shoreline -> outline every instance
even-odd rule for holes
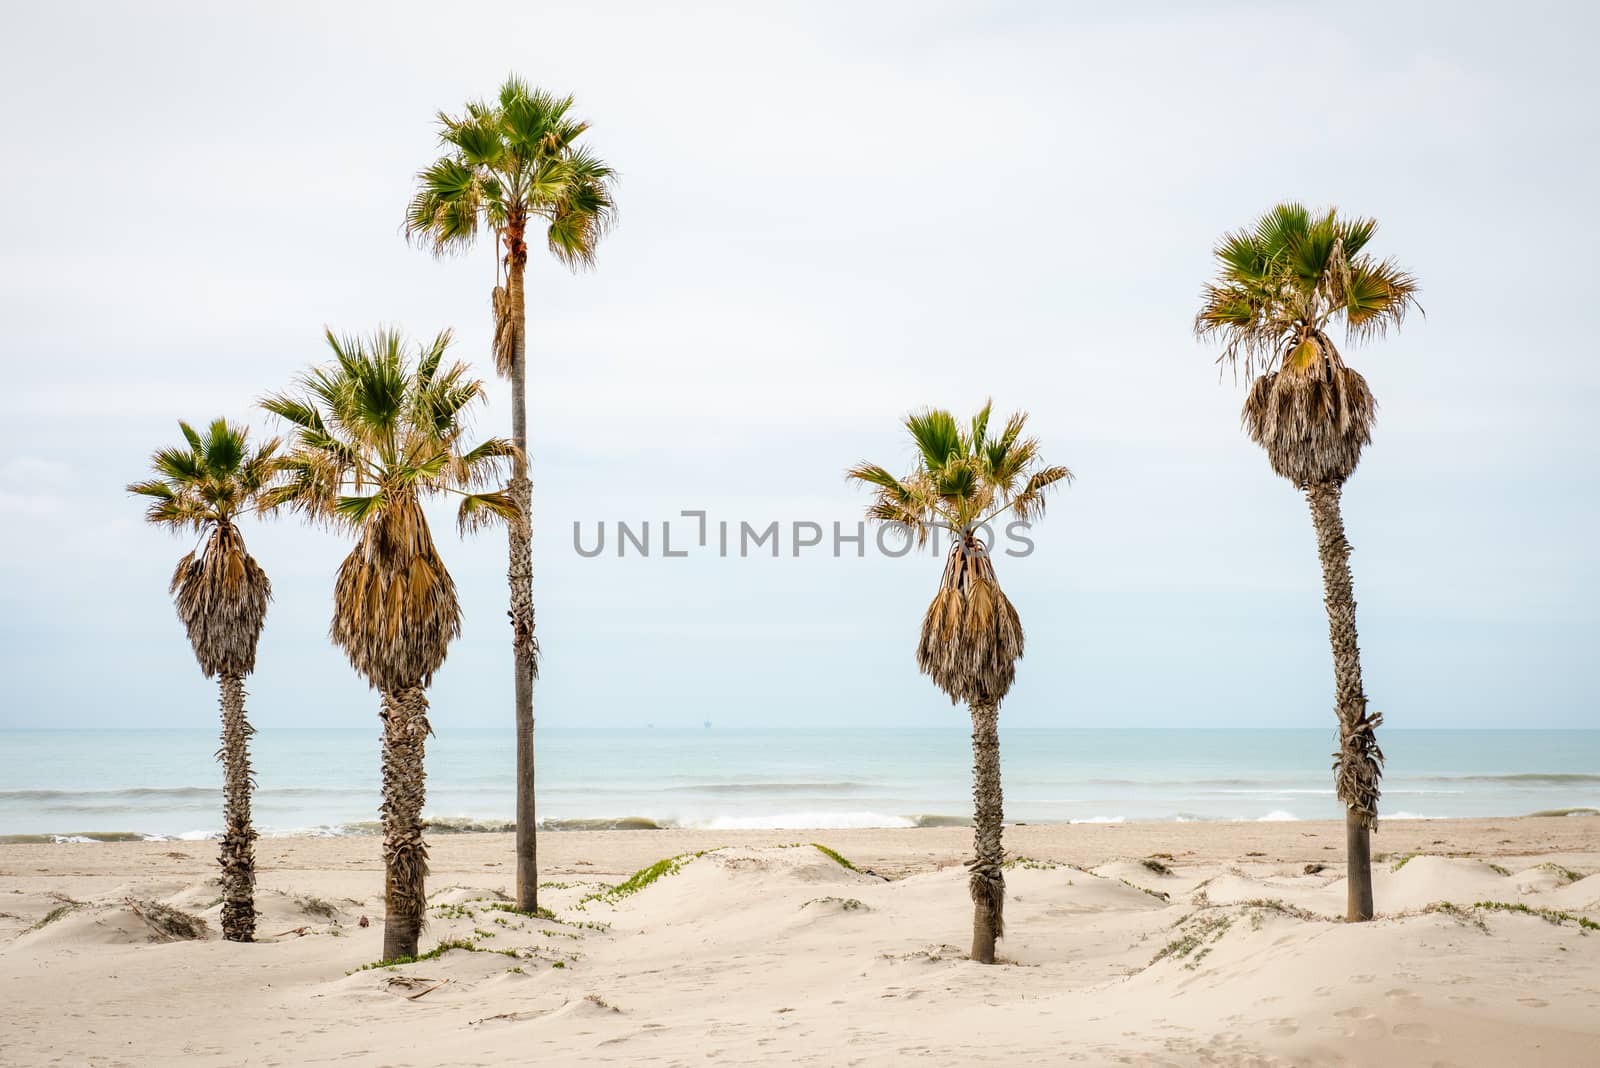
[[[830,826],[688,826],[641,817],[542,820],[537,830],[540,835],[557,835],[635,831],[668,833],[689,832],[712,834],[833,834],[849,831],[916,831],[934,829],[971,829],[970,817],[926,816],[906,824]],[[69,831],[0,834],[0,846],[33,845],[101,845],[144,842],[155,843],[211,842],[220,839],[220,832],[210,831],[174,835],[133,831]],[[1264,817],[1182,817],[1163,819],[1090,818],[1066,820],[1041,820],[1006,823],[1006,829],[1106,826],[1142,826],[1175,827],[1193,824],[1212,826],[1282,823],[1292,825],[1332,824],[1338,821],[1268,816]],[[1461,817],[1400,815],[1379,818],[1380,827],[1413,823],[1456,824],[1489,820],[1514,820],[1581,819],[1600,817],[1600,808],[1578,807],[1543,810],[1518,815]],[[260,840],[367,838],[382,834],[379,821],[363,821],[334,827],[259,832]],[[428,836],[512,834],[515,830],[512,821],[456,818],[425,821]]]
[[[890,874],[961,863],[970,852],[970,826],[902,828],[727,829],[681,828],[558,831],[539,834],[540,875],[605,871],[622,877],[668,856],[723,847],[767,848],[819,841]],[[1332,820],[1278,821],[1150,821],[1007,824],[1004,831],[1007,855],[1089,866],[1114,855],[1136,858],[1166,852],[1199,863],[1233,862],[1243,858],[1274,863],[1329,863],[1330,869],[1343,865],[1345,822]],[[1373,839],[1374,862],[1379,865],[1405,855],[1446,855],[1491,858],[1555,855],[1590,858],[1600,868],[1600,818],[1517,816],[1381,821]],[[215,839],[142,839],[109,841],[0,841],[0,878],[13,873],[11,863],[46,863],[70,856],[75,869],[94,868],[96,855],[126,853],[201,864],[197,871],[210,872]],[[275,862],[304,867],[339,859],[347,869],[356,858],[381,872],[381,835],[264,835],[257,840],[258,870],[270,871]],[[428,835],[435,872],[463,863],[470,869],[491,868],[513,853],[511,832],[483,832]],[[596,867],[591,855],[613,858],[608,866]],[[190,870],[162,865],[161,871]]]

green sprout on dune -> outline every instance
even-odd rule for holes
[[[1583,916],[1548,908],[1534,907],[1521,903],[1514,903],[1485,901],[1475,903],[1473,908],[1482,910],[1511,912],[1538,917],[1553,925],[1560,926],[1570,923],[1576,925],[1582,933],[1586,933],[1591,930],[1600,930],[1600,923]]]
[[[817,850],[847,870],[854,872],[860,871],[852,862],[834,850],[819,843],[811,843]]]
[[[69,913],[83,906],[82,902],[70,901],[59,905],[50,911],[42,918],[22,933],[27,934],[39,930],[60,919]]]
[[[595,901],[613,905],[653,884],[663,877],[676,874],[687,864],[706,854],[707,849],[665,858],[637,871],[622,883],[586,895],[574,906],[580,910],[584,910],[588,902]]]
[[[1583,874],[1553,862],[1545,862],[1538,865],[1539,870],[1549,870],[1567,883],[1576,882],[1584,878]]]

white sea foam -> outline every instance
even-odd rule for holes
[[[1258,822],[1298,821],[1298,817],[1292,813],[1285,810],[1274,810],[1258,818]]]
[[[893,828],[908,828],[916,826],[916,822],[908,818],[871,812],[796,812],[756,816],[720,816],[703,819],[685,819],[677,822],[679,826],[710,830],[795,830],[818,829]]]

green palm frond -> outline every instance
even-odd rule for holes
[[[973,417],[970,438],[971,448],[976,455],[989,455],[987,448],[987,427],[992,407],[992,401],[986,401],[984,407]]]
[[[495,524],[510,524],[518,518],[519,512],[515,501],[504,491],[468,494],[461,499],[458,513],[458,528],[462,534],[473,533]]]
[[[1069,469],[1064,466],[1052,466],[1033,473],[1021,489],[1010,501],[1009,510],[1019,519],[1029,522],[1037,521],[1044,516],[1046,499],[1044,491],[1058,483],[1070,483],[1073,477]]]
[[[955,417],[948,411],[940,409],[926,409],[908,414],[904,423],[919,452],[923,469],[929,472],[939,471],[954,458],[966,453],[965,443]]]
[[[1346,328],[1352,337],[1363,340],[1382,335],[1391,327],[1400,327],[1410,307],[1418,307],[1415,297],[1418,287],[1417,279],[1390,260],[1379,262],[1363,261],[1352,265],[1346,299]]]
[[[338,516],[353,526],[359,526],[371,516],[381,512],[386,502],[383,493],[379,492],[364,496],[340,496],[335,501],[333,507]]]
[[[511,472],[513,464],[520,452],[508,438],[490,438],[464,453],[452,454],[449,474],[453,484],[462,489],[476,490],[493,485],[503,485]]]

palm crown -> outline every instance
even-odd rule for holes
[[[418,174],[418,188],[408,208],[405,226],[407,236],[441,254],[471,247],[483,226],[491,229],[504,244],[507,263],[526,257],[525,228],[531,220],[545,220],[547,248],[562,262],[574,268],[592,265],[598,242],[611,225],[615,209],[611,191],[614,169],[576,143],[589,125],[568,115],[574,100],[534,89],[513,75],[503,85],[496,103],[471,102],[460,117],[439,113],[439,140],[446,153]],[[497,332],[496,356],[501,374],[509,373],[509,349]]]
[[[376,687],[387,690],[427,683],[444,659],[448,644],[460,631],[460,612],[453,582],[434,548],[421,501],[444,493],[460,497],[458,520],[463,529],[516,515],[514,503],[496,486],[515,449],[503,439],[490,439],[468,450],[463,444],[468,408],[484,399],[483,387],[460,362],[442,366],[450,335],[442,332],[409,360],[398,332],[380,331],[367,340],[326,335],[336,362],[301,376],[299,394],[277,394],[262,400],[263,407],[295,427],[293,452],[283,461],[284,477],[264,495],[269,508],[289,507],[311,518],[356,530],[359,544],[342,565],[336,587],[332,637]]]
[[[954,534],[939,590],[925,613],[917,654],[919,666],[951,699],[991,707],[1004,697],[1013,682],[1015,661],[1023,655],[1024,637],[1018,614],[998,584],[988,549],[979,532],[985,523],[1006,511],[1026,521],[1043,516],[1046,490],[1072,476],[1064,466],[1041,466],[1037,440],[1024,436],[1027,413],[1014,413],[997,436],[988,429],[991,407],[987,403],[964,430],[947,410],[930,409],[910,414],[904,423],[916,446],[916,468],[902,479],[878,465],[863,463],[849,470],[846,477],[874,488],[875,498],[867,510],[868,518],[894,525],[923,546],[939,526]]]
[[[281,443],[276,438],[250,450],[248,429],[218,418],[202,434],[185,421],[179,423],[186,445],[156,451],[151,461],[156,477],[128,485],[128,491],[150,498],[145,519],[153,524],[203,533],[214,524],[230,522],[258,508],[261,495],[275,475],[279,461],[275,453]]]
[[[1416,302],[1417,280],[1389,260],[1378,261],[1365,251],[1377,227],[1371,218],[1340,219],[1334,210],[1315,216],[1300,204],[1281,204],[1262,217],[1253,228],[1226,235],[1214,251],[1219,266],[1216,279],[1206,287],[1194,327],[1200,336],[1220,335],[1224,346],[1219,360],[1259,376],[1252,381],[1241,416],[1250,438],[1266,450],[1274,471],[1300,487],[1321,483],[1341,484],[1355,469],[1375,423],[1376,403],[1364,377],[1347,366],[1326,330],[1341,321],[1348,339],[1361,341],[1399,325]]]
[[[185,446],[157,450],[151,458],[156,477],[128,485],[129,491],[151,499],[145,513],[148,522],[176,530],[193,530],[205,537],[202,544],[179,560],[168,587],[204,674],[249,674],[255,667],[256,649],[271,596],[271,582],[248,551],[234,521],[258,508],[281,464],[276,452],[280,444],[275,438],[251,450],[248,429],[217,418],[203,433],[180,421]]]
[[[877,496],[867,512],[869,518],[901,527],[922,546],[939,526],[967,538],[992,519],[1008,511],[1018,519],[1031,520],[1043,515],[1046,489],[1073,476],[1065,466],[1041,466],[1037,439],[1024,436],[1027,413],[1013,413],[997,435],[989,427],[992,404],[986,404],[965,429],[947,409],[929,409],[909,414],[904,423],[916,447],[916,467],[909,475],[899,478],[877,464],[863,463],[849,469],[846,477],[873,487]]]
[[[1227,234],[1213,251],[1218,262],[1217,278],[1205,287],[1195,327],[1200,336],[1220,335],[1225,346],[1219,359],[1230,364],[1243,363],[1247,374],[1280,358],[1284,366],[1303,365],[1319,355],[1338,363],[1340,357],[1326,337],[1327,326],[1341,321],[1350,340],[1361,341],[1399,325],[1416,302],[1417,280],[1390,260],[1377,260],[1365,251],[1377,228],[1375,219],[1339,217],[1333,208],[1314,216],[1303,204],[1285,203],[1272,208],[1251,228]]]

